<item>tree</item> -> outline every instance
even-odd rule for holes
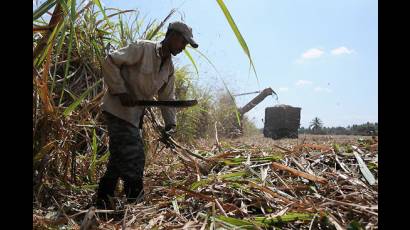
[[[322,128],[323,126],[323,122],[317,117],[315,117],[311,122],[309,128],[312,128],[313,133],[317,134]]]

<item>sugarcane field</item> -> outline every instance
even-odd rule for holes
[[[94,0],[33,0],[33,229],[113,229],[337,229],[378,229],[378,153],[379,149],[377,89],[377,1],[325,1],[305,2],[197,0],[132,1]]]

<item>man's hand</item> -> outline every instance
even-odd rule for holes
[[[174,125],[167,125],[164,129],[164,135],[166,138],[170,137],[174,134],[176,133],[176,126]]]
[[[121,93],[123,94],[118,94],[118,95],[120,99],[121,104],[124,106],[129,107],[134,106],[134,102],[135,102],[133,98],[127,93]]]
[[[176,148],[170,139],[170,138],[175,132],[176,134],[176,126],[174,125],[167,125],[166,127],[162,129],[162,137],[160,139],[167,147],[168,148]]]

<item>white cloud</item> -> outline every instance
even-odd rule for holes
[[[289,91],[289,88],[287,87],[280,87],[279,90],[280,91],[284,92]]]
[[[332,90],[328,88],[316,87],[315,86],[314,91],[319,92],[325,92],[329,93],[333,91]]]
[[[310,85],[313,83],[311,81],[305,80],[299,80],[295,83],[296,85],[297,86],[302,87],[306,85]]]
[[[343,46],[341,47],[339,47],[332,50],[331,53],[333,55],[351,54],[355,51],[353,49],[349,49]]]
[[[302,59],[310,59],[317,58],[321,57],[324,53],[325,52],[321,49],[315,48],[311,48],[313,49],[310,49],[304,52],[301,56]]]

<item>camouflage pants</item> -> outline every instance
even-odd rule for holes
[[[136,198],[143,189],[143,175],[145,160],[144,147],[138,128],[123,120],[107,112],[103,112],[106,124],[108,128],[110,157],[105,174],[100,181],[98,193],[98,198],[102,199],[106,199],[108,195],[113,197],[118,178],[121,178],[124,182],[124,189],[125,193],[128,198]]]

